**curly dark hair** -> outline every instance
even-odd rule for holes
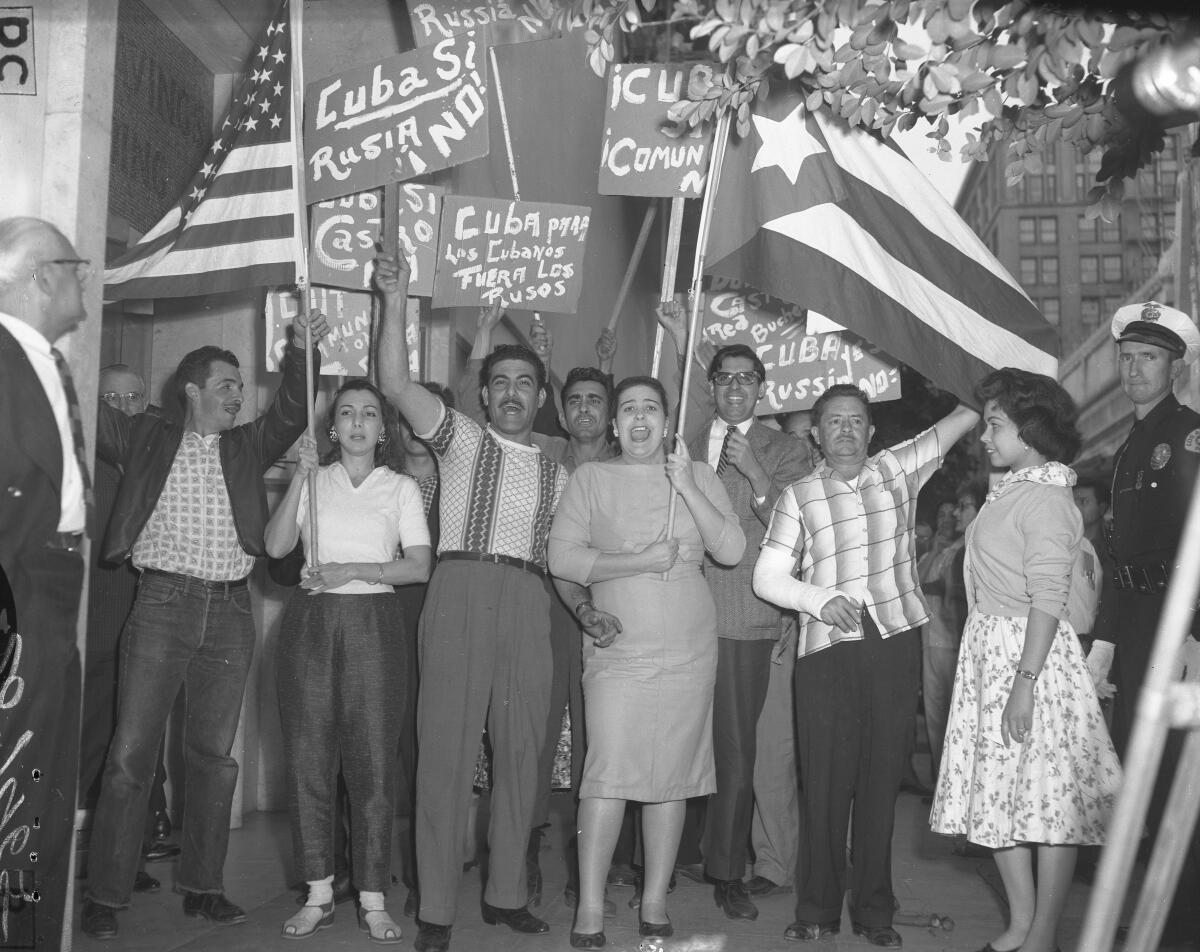
[[[520,360],[528,363],[535,369],[538,391],[546,391],[547,381],[546,369],[538,355],[531,348],[518,344],[502,344],[496,346],[485,359],[480,371],[479,384],[482,389],[486,389],[489,385],[494,366],[499,362],[505,360]]]
[[[664,415],[669,416],[670,409],[665,387],[656,377],[638,375],[627,377],[620,381],[613,390],[613,408],[614,412],[621,396],[625,391],[636,386],[644,386],[649,387],[657,393],[662,403]]]
[[[981,406],[992,400],[1017,427],[1020,439],[1051,461],[1068,463],[1076,457],[1082,444],[1082,438],[1077,426],[1078,411],[1070,394],[1051,377],[1013,368],[1003,368],[990,373],[976,388],[976,396]]]
[[[212,365],[216,362],[225,362],[236,368],[241,368],[237,356],[230,351],[214,345],[205,345],[190,352],[182,358],[173,376],[174,392],[181,409],[186,413],[189,404],[185,385],[192,383],[203,390],[212,372]]]
[[[599,384],[603,387],[609,404],[610,416],[614,397],[613,380],[612,375],[604,372],[595,367],[573,367],[568,373],[560,391],[561,402],[565,405],[568,392],[573,385],[582,382],[591,382]]]
[[[381,410],[383,442],[376,444],[374,452],[374,466],[390,465],[391,447],[399,442],[398,419],[398,412],[377,387],[368,378],[356,377],[347,379],[334,394],[325,422],[326,433],[333,430],[339,402],[342,396],[348,392],[363,391],[371,393],[378,402]],[[321,460],[322,465],[328,465],[340,460],[342,456],[342,448],[340,442],[334,441],[330,450]]]

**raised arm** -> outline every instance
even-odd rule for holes
[[[486,424],[486,416],[480,400],[479,375],[485,359],[492,349],[492,334],[502,315],[502,308],[498,303],[479,309],[476,335],[466,365],[455,389],[456,409],[482,425]]]
[[[965,405],[961,404],[935,424],[933,429],[938,433],[939,450],[943,456],[955,443],[969,432],[980,421],[980,413]]]
[[[380,387],[385,396],[395,404],[417,435],[430,434],[441,419],[442,405],[440,400],[411,378],[405,336],[405,316],[410,270],[407,260],[402,256],[381,255],[375,260],[374,280],[383,302],[378,347],[378,372]]]

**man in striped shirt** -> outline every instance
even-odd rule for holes
[[[754,575],[755,592],[778,605],[802,613],[794,681],[801,791],[801,826],[806,845],[796,860],[796,920],[784,933],[792,940],[815,940],[838,933],[845,887],[845,843],[853,804],[851,915],[853,930],[878,946],[899,948],[902,939],[892,927],[894,904],[890,865],[895,800],[900,787],[920,679],[920,627],[929,617],[916,575],[914,525],[918,491],[940,465],[947,449],[974,426],[980,415],[963,406],[911,440],[869,456],[868,446],[873,434],[868,397],[859,388],[846,384],[829,388],[813,405],[813,434],[824,455],[824,462],[778,497]]]

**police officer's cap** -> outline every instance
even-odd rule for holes
[[[1132,341],[1154,345],[1166,349],[1177,357],[1183,357],[1187,364],[1193,363],[1200,354],[1200,332],[1189,316],[1180,310],[1152,301],[1126,305],[1118,309],[1114,315],[1111,326],[1112,337],[1118,342]]]

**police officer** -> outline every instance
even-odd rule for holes
[[[1111,680],[1117,687],[1113,716],[1113,740],[1122,757],[1131,735],[1140,691],[1147,669],[1200,461],[1200,413],[1177,402],[1172,387],[1184,369],[1200,356],[1200,332],[1186,313],[1154,302],[1126,305],[1116,311],[1110,329],[1118,347],[1118,365],[1122,388],[1133,405],[1135,421],[1128,437],[1115,457],[1111,505],[1112,527],[1109,543],[1115,567],[1104,594],[1095,632],[1097,641],[1116,644]],[[1182,871],[1165,933],[1174,940],[1200,940],[1200,905],[1194,900],[1200,893],[1200,839],[1194,838]],[[1156,834],[1183,739],[1173,731],[1163,756],[1163,768],[1149,809],[1148,824]],[[1194,618],[1188,645],[1194,650],[1197,626]]]

